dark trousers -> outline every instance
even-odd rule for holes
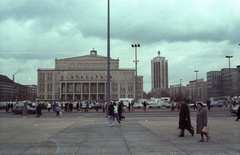
[[[190,129],[185,128],[192,134],[194,131],[194,130],[190,128]],[[184,130],[186,129],[181,129],[180,135],[184,135]]]

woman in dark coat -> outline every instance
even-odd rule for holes
[[[184,137],[184,129],[187,129],[192,135],[192,136],[194,135],[194,131],[191,127],[191,125],[190,114],[188,105],[186,105],[184,100],[181,101],[181,106],[179,116],[179,127],[181,130],[179,137]]]
[[[207,139],[208,142],[210,138],[210,136],[209,136],[205,133],[202,132],[203,127],[207,125],[207,112],[203,107],[202,103],[200,102],[197,103],[198,111],[197,109],[197,113],[196,117],[197,116],[196,120],[197,128],[196,130],[197,134],[201,134],[201,140],[200,138],[199,142],[204,142],[203,134],[204,135],[205,135]]]

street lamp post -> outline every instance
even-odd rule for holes
[[[180,79],[180,89],[179,94],[181,100],[181,80],[183,79]]]
[[[110,101],[110,1],[108,0],[108,12],[107,27],[107,107]]]
[[[198,96],[198,84],[197,80],[198,82],[197,72],[199,72],[199,70],[195,70],[194,72],[196,72],[196,97],[195,98],[197,102]]]
[[[230,101],[231,99],[231,80],[230,67],[230,58],[234,57],[232,56],[226,56],[224,57],[229,59],[229,85],[230,89],[229,87],[229,91]]]
[[[132,62],[135,62],[135,68],[136,72],[135,77],[135,101],[136,103],[138,99],[137,94],[137,61],[138,63],[137,56],[137,47],[140,47],[140,44],[133,44],[131,45],[134,49],[135,46],[135,60]]]

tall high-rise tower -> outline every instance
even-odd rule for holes
[[[158,56],[152,59],[151,62],[151,87],[153,92],[157,92],[156,91],[161,93],[161,90],[167,90],[168,86],[168,61],[164,59],[166,58],[164,57],[160,57],[160,51],[158,51]],[[160,96],[158,95],[157,95],[158,97]]]

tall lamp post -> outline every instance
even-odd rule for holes
[[[180,89],[179,94],[181,100],[181,80],[183,79],[180,79]]]
[[[230,67],[230,58],[234,57],[232,56],[226,56],[224,57],[229,59],[229,85],[230,89],[229,87],[229,91],[230,101],[231,99],[231,80]]]
[[[138,99],[137,94],[137,61],[138,63],[137,56],[137,47],[140,47],[140,44],[133,44],[131,45],[134,49],[135,46],[135,60],[132,62],[135,62],[135,67],[136,71],[135,78],[135,101],[136,103]]]
[[[107,107],[110,101],[110,0],[108,0],[108,12],[107,27]]]
[[[197,73],[200,71],[198,70],[193,71],[196,72],[196,98],[195,96],[197,102],[198,96],[198,81],[197,83],[198,80]]]

